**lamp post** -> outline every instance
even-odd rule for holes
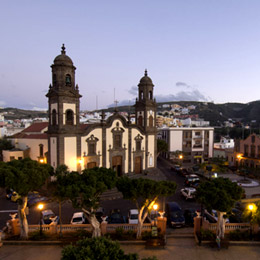
[[[42,236],[42,226],[41,215],[41,211],[43,208],[43,204],[40,203],[38,206],[38,207],[40,214],[40,236]]]
[[[157,214],[158,204],[154,204],[153,207],[153,208],[155,212],[154,225],[157,226]]]
[[[255,208],[254,204],[250,204],[249,203],[248,208],[250,212],[250,240],[252,240],[252,215]]]

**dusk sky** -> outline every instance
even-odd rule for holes
[[[30,1],[14,0],[10,1],[1,1],[0,30],[1,35],[0,48],[0,107],[14,107],[26,109],[47,109],[48,101],[45,95],[51,82],[51,65],[55,57],[60,54],[61,46],[65,44],[67,55],[71,57],[76,67],[76,79],[81,95],[81,109],[91,110],[105,108],[114,103],[114,94],[120,105],[133,103],[137,95],[137,86],[146,68],[155,85],[154,92],[157,101],[189,100],[196,101],[212,101],[216,103],[237,102],[246,103],[260,99],[260,0],[254,0],[119,0],[79,1],[54,0]]]

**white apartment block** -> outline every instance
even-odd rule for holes
[[[175,156],[175,152],[178,151],[182,152],[183,157],[181,162],[185,164],[189,164],[202,163],[212,157],[213,157],[214,132],[214,128],[210,127],[181,127],[179,128],[169,127],[167,128],[163,128],[159,129],[159,133],[158,138],[165,140],[168,144],[168,152],[165,156],[169,159],[173,159]]]

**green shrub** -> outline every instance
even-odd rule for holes
[[[152,232],[150,231],[144,231],[142,234],[142,240],[147,240],[151,238],[152,238]]]
[[[40,231],[39,230],[29,233],[29,240],[36,240],[34,241],[41,240],[45,240],[49,237],[48,236],[45,232],[42,232],[41,236],[40,234]]]
[[[249,230],[243,231],[236,229],[238,230],[232,231],[228,234],[229,239],[235,241],[246,241],[250,240],[250,232]]]
[[[215,240],[215,234],[210,230],[201,229],[200,236],[201,234],[201,239],[204,240]]]

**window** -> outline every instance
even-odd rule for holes
[[[201,132],[195,132],[195,136],[198,137],[196,136],[201,136]]]
[[[143,100],[143,95],[144,97],[143,92],[142,90],[140,93],[140,97],[139,95],[140,100]]]
[[[139,133],[135,138],[136,146],[136,151],[141,151],[142,142],[143,138]]]
[[[15,160],[15,157],[14,156],[10,156],[10,161]]]
[[[244,155],[247,156],[248,156],[248,145],[244,145]]]
[[[24,158],[22,157],[18,157],[18,160],[22,160]]]
[[[251,137],[251,142],[254,143],[255,141],[255,136],[253,134]]]
[[[57,74],[53,74],[53,86],[55,86],[57,82],[56,75]]]
[[[53,109],[52,112],[52,125],[57,125],[57,114],[56,109]]]
[[[205,138],[209,138],[209,131],[205,131]]]
[[[250,152],[251,157],[253,157],[254,159],[255,155],[255,145],[251,145],[251,154]]]
[[[138,119],[138,125],[141,126],[143,125],[143,120],[142,116],[139,116]]]
[[[121,142],[121,135],[120,134],[116,134],[114,137],[114,148],[121,148],[122,147]]]
[[[141,142],[142,141],[138,140],[136,142],[136,151],[140,151],[141,149]]]
[[[42,157],[43,157],[43,144],[40,144],[39,147],[39,156]]]
[[[71,84],[71,77],[68,73],[66,76],[66,86],[70,86]]]
[[[153,117],[151,115],[149,118],[149,127],[153,127]]]
[[[86,141],[88,144],[88,156],[92,156],[96,155],[96,149],[98,140],[99,139],[93,136],[95,135],[91,135],[90,137],[86,139]]]
[[[74,115],[73,111],[69,109],[69,110],[66,111],[66,125],[73,125],[74,121],[73,123],[74,119]]]
[[[153,98],[153,96],[152,91],[149,91],[149,99],[152,100]]]

